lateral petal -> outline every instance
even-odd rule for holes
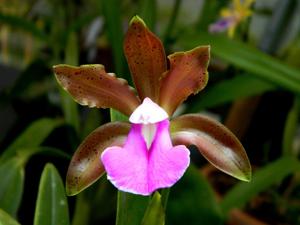
[[[137,16],[136,16],[131,20],[129,28],[125,37],[124,46],[124,50],[125,54],[129,67],[134,82],[139,95],[142,101],[146,97],[151,98],[154,102],[158,102],[159,98],[160,83],[160,79],[163,73],[167,70],[167,66],[165,52],[163,46],[161,42],[146,26],[143,20]]]
[[[210,46],[200,46],[186,52],[178,52],[168,56],[170,63],[170,70],[165,73],[163,78],[161,82],[160,95],[160,106],[164,108],[168,113],[170,115],[172,115],[178,106],[191,94],[196,94],[206,86],[208,79],[208,74],[207,70],[210,56]]]
[[[88,105],[89,107],[106,108],[113,108],[129,116],[135,108],[141,103],[132,89],[128,86],[127,81],[119,78],[116,78],[114,74],[107,74],[103,65],[84,65],[77,67],[61,64],[63,65],[57,65],[53,67],[57,80],[64,89],[71,94],[75,101],[82,105]]]
[[[224,126],[218,122],[198,114],[189,114],[175,118],[171,123],[171,127],[173,144],[195,145],[203,156],[213,165],[222,171],[238,179],[245,181],[249,181],[251,178],[251,166],[246,153],[242,145],[232,132],[230,131]]]
[[[89,135],[85,139],[78,148],[73,156],[68,169],[66,181],[66,190],[68,195],[75,195],[83,190],[89,186],[93,183],[105,173],[103,164],[99,162],[99,158],[101,154],[107,147],[112,146],[121,146],[125,143],[126,137],[129,131],[130,127],[129,123],[119,122],[113,122],[103,125],[96,129]]]

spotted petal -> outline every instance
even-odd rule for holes
[[[241,180],[248,181],[251,179],[251,167],[245,151],[238,139],[224,126],[218,122],[198,114],[186,114],[188,115],[181,116],[174,119],[171,124],[172,138],[174,144],[196,145],[199,150],[206,159],[220,170]]]
[[[185,52],[178,52],[173,54],[168,57],[170,61],[170,70],[165,73],[161,84],[160,97],[160,104],[167,112],[171,116],[178,106],[191,94],[195,94],[201,90],[206,86],[208,79],[208,74],[207,70],[210,54],[210,46],[201,46],[189,51]]]
[[[124,43],[124,50],[127,61],[137,90],[141,99],[143,99],[146,97],[150,97],[154,102],[158,102],[159,95],[160,79],[162,75],[167,69],[166,57],[163,46],[160,40],[148,29],[143,21],[136,15],[131,21],[130,26],[127,32]]]
[[[169,120],[165,120],[156,124],[157,130],[154,140],[149,150],[142,135],[142,124],[133,124],[124,147],[111,147],[106,149],[102,154],[101,159],[107,172],[108,179],[120,190],[136,194],[145,195],[149,195],[154,191],[160,188],[170,187],[183,175],[189,164],[189,150],[183,145],[172,147],[169,132]]]
[[[102,126],[93,131],[82,143],[78,148],[73,156],[67,172],[66,187],[68,195],[74,195],[80,192],[89,186],[93,183],[105,173],[103,165],[100,161],[99,163],[99,158],[101,154],[107,147],[112,146],[121,146],[125,143],[126,137],[129,131],[130,127],[129,123],[117,122],[112,122],[114,123],[109,123]]]
[[[74,99],[81,105],[88,105],[89,107],[106,108],[113,108],[129,116],[132,112],[140,103],[134,92],[130,88],[125,80],[117,79],[114,74],[107,74],[103,65],[85,65],[78,67],[63,65],[58,65],[53,67],[57,80],[65,90],[69,92]]]

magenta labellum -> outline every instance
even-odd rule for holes
[[[107,148],[101,155],[101,159],[104,165],[109,180],[120,190],[142,195],[148,195],[160,188],[164,188],[172,186],[184,173],[188,166],[190,161],[189,156],[189,151],[184,145],[180,145],[173,147],[170,136],[168,116],[166,112],[156,104],[152,102],[149,98],[145,98],[143,102],[133,113],[129,121],[133,123],[124,147],[119,147],[115,146]]]

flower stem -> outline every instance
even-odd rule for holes
[[[166,210],[168,199],[170,191],[170,188],[166,188],[162,190],[161,193],[161,199],[162,205],[164,209],[165,210]]]

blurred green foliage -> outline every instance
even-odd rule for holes
[[[122,210],[132,210],[133,224],[163,224],[164,216],[167,224],[225,224],[230,220],[238,220],[232,209],[238,209],[254,218],[270,224],[300,224],[299,133],[300,51],[300,0],[255,0],[252,17],[238,25],[234,38],[230,39],[225,34],[210,34],[207,27],[217,20],[221,9],[231,5],[230,0],[170,0],[166,1],[142,0],[107,1],[103,0],[26,0],[3,0],[0,4],[0,65],[1,69],[0,84],[0,178],[0,224],[73,224],[115,224],[117,198],[121,199],[118,207],[117,224],[129,224],[122,214]],[[211,169],[201,157],[192,150],[192,159],[195,163],[169,193],[163,191],[149,199],[116,192],[103,178],[79,195],[67,199],[63,187],[63,182],[71,156],[82,139],[93,129],[110,120],[108,110],[87,109],[77,105],[70,97],[58,87],[51,69],[53,64],[62,63],[74,64],[103,63],[109,71],[115,71],[119,77],[130,78],[123,53],[122,42],[128,21],[136,14],[140,15],[154,32],[163,39],[167,52],[175,50],[188,50],[198,45],[211,45],[210,80],[207,88],[196,96],[187,99],[183,111],[209,113],[220,119],[239,136],[246,149],[255,170],[252,183],[240,183]],[[244,108],[238,108],[238,103],[250,104],[253,96],[259,101],[250,106],[254,109],[253,113],[246,113]],[[113,111],[112,120],[122,117]],[[239,127],[248,124],[241,133]],[[138,202],[134,209],[131,202]]]

